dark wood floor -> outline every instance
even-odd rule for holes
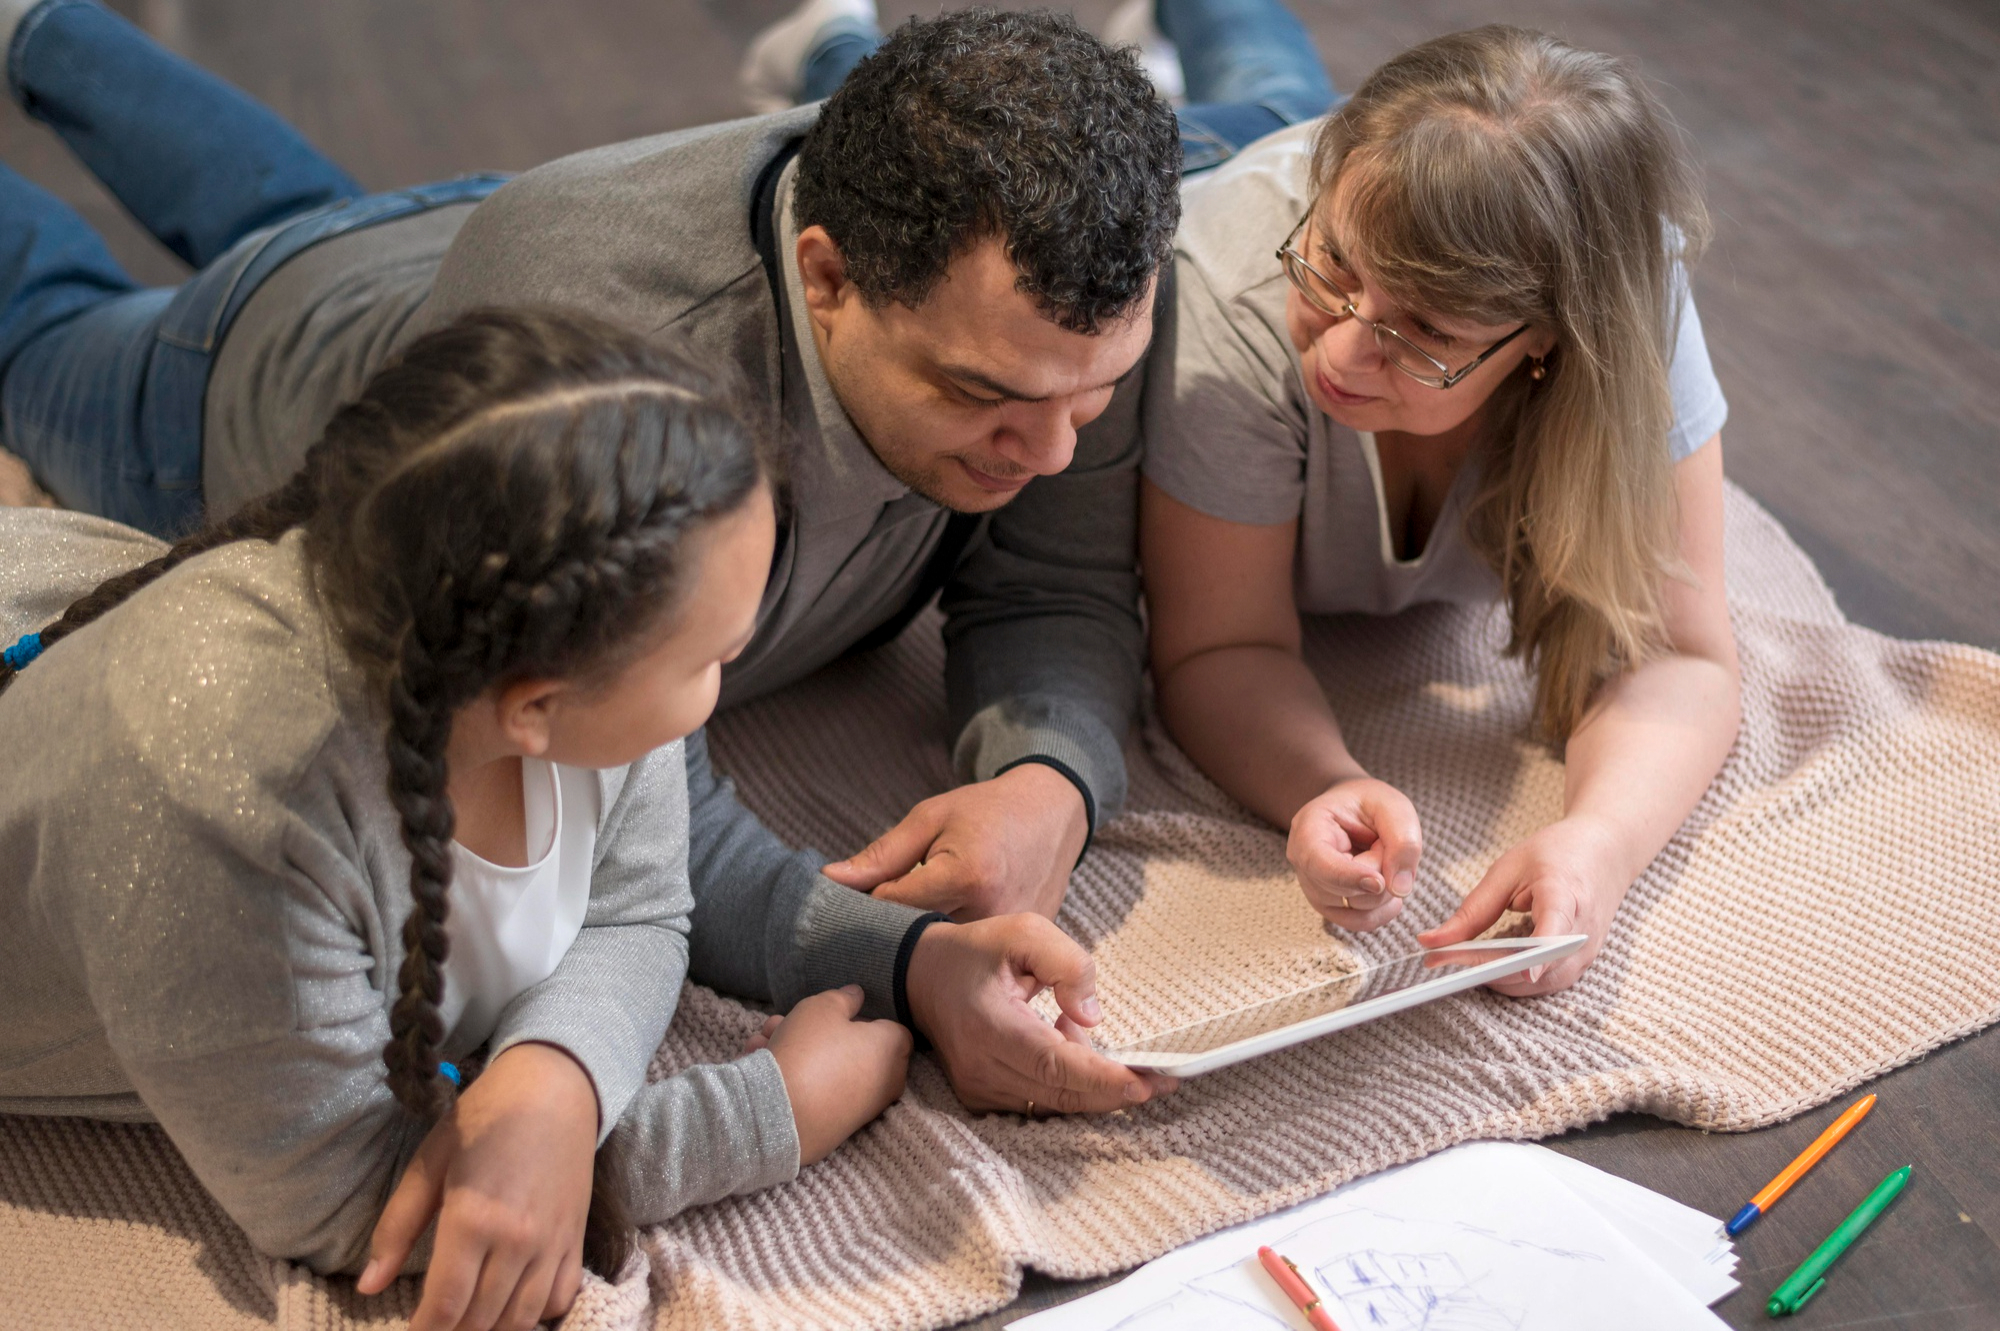
[[[1522,0],[1503,6],[1471,0],[1296,0],[1338,82],[1351,88],[1380,60],[1422,37],[1491,20],[1531,24],[1634,59],[1658,84],[1706,163],[1719,240],[1696,282],[1705,327],[1733,411],[1726,432],[1729,471],[1780,516],[1819,562],[1851,618],[1890,634],[2000,644],[2000,13],[1992,0],[1632,0]],[[789,6],[779,0],[416,0],[119,0],[118,7],[174,46],[270,102],[373,188],[482,168],[517,169],[576,148],[738,113],[730,76],[748,34]],[[1901,1164],[1917,1165],[1916,1185],[1840,1267],[1801,1327],[2000,1328],[2000,1037],[1989,1033],[1881,1079],[1876,1115],[1742,1242],[1744,1290],[1719,1308],[1733,1326],[1762,1323],[1761,1298],[1875,1180]],[[1728,1215],[1838,1111],[1835,1105],[1763,1133],[1714,1137],[1628,1116],[1553,1145],[1718,1215]],[[76,201],[142,278],[177,281],[175,263],[132,228],[54,142],[10,110],[0,120],[0,159]],[[1091,1287],[1031,1279],[1020,1304],[978,1325],[994,1326]],[[921,6],[893,0],[882,8],[895,21]],[[1075,8],[1093,22],[1112,6],[1095,0]],[[1919,850],[1909,890],[1922,890]]]

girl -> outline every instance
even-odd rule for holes
[[[0,1110],[158,1120],[212,1194],[262,1249],[326,1272],[359,1270],[366,1294],[429,1262],[415,1327],[522,1328],[565,1311],[577,1291],[590,1213],[592,1265],[615,1276],[630,1219],[650,1223],[692,1204],[784,1181],[876,1115],[900,1092],[910,1037],[894,1022],[856,1022],[858,989],[807,998],[735,1062],[645,1082],[687,969],[686,773],[679,741],[713,709],[721,667],[748,639],[773,549],[772,499],[749,428],[698,366],[606,325],[570,315],[475,314],[417,341],[335,417],[297,479],[232,519],[107,582],[7,652],[0,678],[0,749],[36,758],[0,789]],[[29,595],[28,571],[77,560],[88,544],[73,525],[65,538],[25,544],[0,565],[0,605]]]
[[[1591,961],[1627,888],[1679,826],[1718,769],[1738,730],[1738,670],[1723,589],[1721,424],[1725,413],[1685,283],[1708,229],[1691,171],[1664,110],[1624,65],[1536,33],[1495,26],[1433,40],[1388,62],[1324,122],[1271,136],[1186,192],[1173,326],[1162,329],[1149,379],[1141,540],[1159,710],[1178,742],[1229,794],[1290,831],[1288,854],[1308,898],[1334,924],[1370,930],[1397,916],[1415,881],[1421,829],[1409,800],[1358,765],[1300,651],[1300,613],[1395,613],[1418,602],[1506,602],[1513,651],[1534,668],[1536,721],[1567,759],[1565,815],[1501,856],[1450,919],[1420,937],[1435,946],[1477,935],[1508,908],[1532,911],[1538,934],[1588,932],[1593,943],[1568,961],[1494,986],[1514,994],[1568,986]]]

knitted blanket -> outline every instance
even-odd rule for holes
[[[1204,1234],[1470,1138],[1539,1138],[1628,1109],[1719,1131],[1758,1127],[1800,1112],[2000,1016],[2000,983],[1988,941],[2000,928],[2000,658],[1962,645],[1897,642],[1845,623],[1810,563],[1762,509],[1732,489],[1728,505],[1729,588],[1743,665],[1745,723],[1734,753],[1689,822],[1632,889],[1598,963],[1567,993],[1523,1002],[1475,991],[1187,1082],[1175,1096],[1116,1116],[1043,1121],[963,1112],[931,1059],[916,1059],[906,1095],[878,1121],[792,1184],[694,1211],[644,1235],[643,1252],[617,1284],[589,1281],[566,1327],[937,1327],[1005,1305],[1028,1265],[1064,1278],[1111,1273]],[[1500,660],[1498,614],[1432,606],[1391,620],[1312,623],[1307,648],[1361,761],[1410,795],[1425,823],[1426,856],[1404,917],[1371,937],[1328,936],[1292,881],[1279,833],[1252,820],[1199,775],[1153,723],[1129,747],[1133,796],[1078,872],[1060,922],[1094,951],[1111,1040],[1299,987],[1341,960],[1409,950],[1416,930],[1444,917],[1500,851],[1560,812],[1561,765],[1523,737],[1531,691],[1520,666]],[[356,1327],[397,1324],[415,1305],[413,1281],[376,1300],[253,1252],[152,1127],[0,1119],[0,1308],[10,1326]],[[892,646],[726,715],[711,730],[717,760],[780,835],[836,853],[852,851],[950,779],[942,743],[941,646],[930,621]],[[733,1055],[760,1014],[692,985],[658,1058],[658,1071]]]

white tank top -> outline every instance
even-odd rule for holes
[[[447,1058],[462,1057],[487,1041],[507,1003],[552,974],[581,929],[588,903],[601,801],[599,773],[525,757],[521,761],[529,864],[518,868],[495,865],[454,842],[454,873],[446,931],[450,942],[440,1014],[448,1033],[443,1048]]]

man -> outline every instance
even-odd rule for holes
[[[772,689],[893,635],[936,591],[944,593],[955,764],[968,784],[924,803],[866,855],[821,874],[818,856],[790,852],[738,804],[690,741],[696,978],[783,1006],[804,994],[858,980],[871,1016],[895,1014],[932,1038],[960,1096],[975,1108],[1107,1109],[1147,1099],[1156,1084],[1091,1052],[1077,1025],[1096,1021],[1088,955],[1048,923],[1093,826],[1123,799],[1120,743],[1135,704],[1142,651],[1131,557],[1135,436],[1127,416],[1178,209],[1179,143],[1174,119],[1137,66],[1061,17],[970,12],[905,27],[819,108],[618,145],[541,167],[498,191],[489,177],[369,199],[266,111],[78,0],[46,0],[28,10],[10,44],[14,90],[26,109],[52,122],[144,223],[201,271],[179,292],[142,292],[25,181],[1,180],[0,227],[17,271],[63,279],[15,282],[0,320],[6,438],[62,500],[162,529],[230,508],[287,476],[327,415],[405,338],[459,311],[487,304],[568,304],[686,341],[736,365],[751,388],[776,403],[791,481],[787,517],[755,639],[725,678],[725,704]],[[703,945],[703,914],[765,919],[762,955],[723,955]],[[1053,1030],[1025,1002],[1052,985],[1068,1017]]]

